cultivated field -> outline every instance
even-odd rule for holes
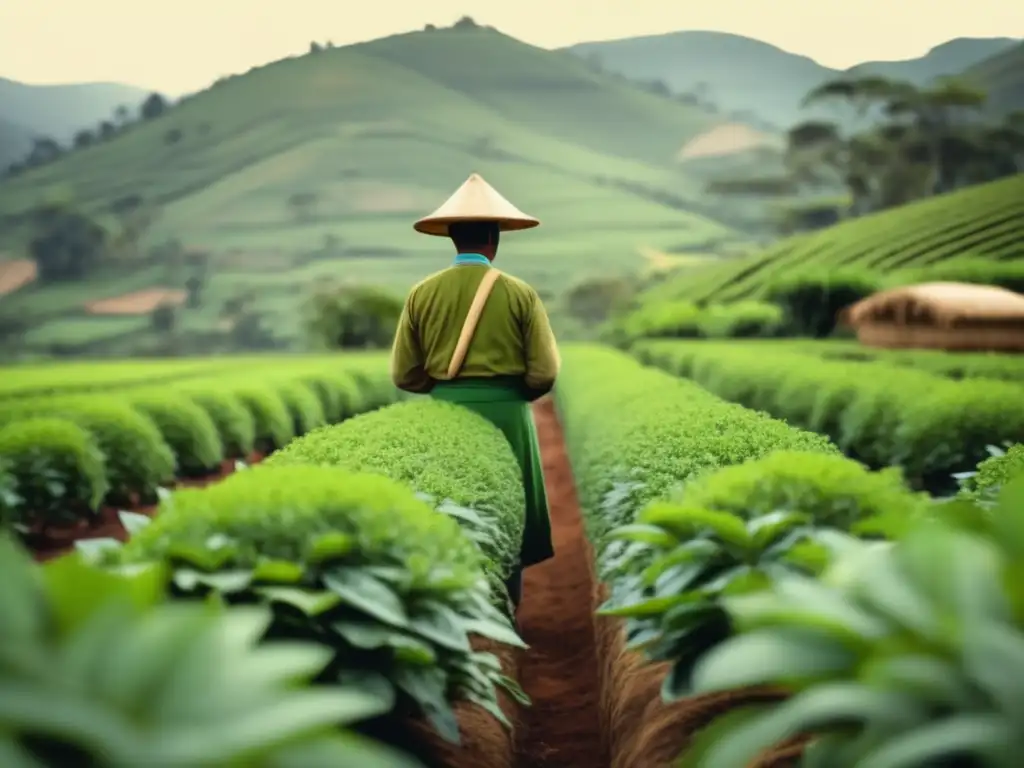
[[[754,255],[718,263],[697,271],[691,271],[652,290],[652,297],[705,302],[724,302],[761,297],[773,282],[796,270],[826,272],[853,268],[877,275],[914,271],[921,277],[932,275],[941,279],[944,263],[964,258],[1009,262],[1024,259],[1024,175],[1018,174],[1007,179],[940,196],[846,222],[819,231],[788,238]]]
[[[923,591],[932,573],[894,570],[886,559],[984,557],[989,569],[962,575],[975,589],[1002,590],[991,566],[1014,563],[1024,506],[1007,498],[995,517],[984,508],[1022,460],[1019,449],[985,463],[959,490],[948,480],[987,458],[989,445],[1024,440],[1024,380],[1017,360],[1004,360],[1000,382],[969,366],[942,371],[913,357],[841,360],[846,344],[770,341],[758,343],[654,342],[638,346],[638,356],[672,372],[663,372],[604,346],[567,346],[556,396],[535,406],[558,554],[528,573],[516,630],[502,583],[517,560],[525,504],[518,466],[498,430],[473,413],[431,399],[402,397],[390,386],[385,355],[361,354],[20,366],[6,370],[0,389],[0,513],[6,527],[45,563],[42,593],[23,585],[28,562],[4,544],[5,596],[64,617],[60,635],[42,625],[10,640],[41,662],[22,677],[42,697],[75,697],[94,714],[123,723],[115,731],[41,710],[33,727],[73,748],[102,750],[112,766],[163,760],[175,765],[224,765],[239,754],[259,755],[260,765],[668,766],[681,754],[693,767],[790,766],[812,731],[845,742],[851,732],[798,715],[834,687],[870,692],[860,672],[875,663],[943,663],[954,676],[973,672],[932,644],[927,630],[886,611],[885,596],[898,591],[922,611],[940,610],[942,596]],[[79,690],[73,673],[43,673],[98,633],[100,595],[135,594],[136,609],[104,625],[132,656],[134,675],[161,677],[142,699],[103,693],[121,678],[101,657],[80,656],[75,670],[102,687]],[[818,626],[821,653],[846,654],[834,612],[854,605],[874,622],[849,663],[821,667],[800,638]],[[999,696],[981,696],[933,722],[972,713],[1009,723]],[[1021,636],[1007,615],[971,602],[971,625]],[[180,633],[195,622],[183,656],[160,656],[157,624]],[[215,667],[198,664],[220,626],[238,623]],[[758,732],[727,729],[740,708],[763,716]],[[235,732],[229,724],[263,717],[276,728]],[[198,613],[198,598],[212,594],[234,607]],[[913,723],[890,730],[878,749],[909,735]],[[168,702],[205,720],[185,728]],[[319,682],[313,688],[285,690],[288,675]],[[404,752],[402,758],[353,737],[356,732]],[[147,712],[146,731],[121,717]],[[958,496],[940,504],[920,489]],[[953,634],[950,649],[970,639]]]

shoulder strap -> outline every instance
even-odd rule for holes
[[[492,267],[484,275],[479,285],[462,327],[456,346],[447,370],[447,380],[455,379],[461,369],[484,308],[495,284],[501,274],[499,270]]]

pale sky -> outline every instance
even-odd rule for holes
[[[552,48],[579,42],[685,30],[716,30],[757,38],[841,69],[863,61],[913,58],[952,37],[1024,37],[1024,1],[1015,0],[163,0],[0,0],[0,76],[32,83],[114,81],[143,86],[174,95],[203,88],[219,76],[245,71],[250,67],[306,50],[311,40],[347,44],[420,28],[426,23],[447,26],[464,14],[534,45]]]

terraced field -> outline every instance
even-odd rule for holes
[[[930,751],[911,765],[929,768],[966,754],[983,768],[1010,768],[1018,757],[1016,700],[1003,694],[1020,686],[1024,623],[1016,590],[1024,538],[1024,456],[1019,449],[985,460],[987,444],[1024,439],[1020,384],[982,380],[957,381],[888,361],[826,360],[833,349],[772,343],[772,355],[747,344],[645,344],[640,353],[671,374],[599,345],[568,347],[554,398],[535,405],[557,556],[527,571],[522,605],[514,618],[504,584],[518,558],[525,503],[519,467],[497,428],[473,413],[429,398],[403,398],[391,385],[384,355],[260,357],[9,367],[0,386],[0,555],[0,639],[10,664],[0,665],[0,692],[34,704],[0,710],[0,744],[6,765],[231,767],[654,768],[679,763],[693,768],[792,767],[803,753],[836,768],[879,765],[909,739],[925,738]],[[982,464],[951,500],[940,504],[907,486],[898,470],[871,471],[841,451],[903,466],[914,481]],[[901,669],[935,669],[972,696],[931,707],[936,691],[909,683]],[[970,742],[934,742],[929,731],[952,731],[966,717],[992,725]]]
[[[681,299],[704,302],[727,302],[762,296],[772,282],[796,270],[828,271],[852,267],[881,275],[912,269],[922,275],[948,261],[968,257],[1007,262],[1024,259],[1024,173],[1000,181],[974,187],[839,224],[820,231],[788,238],[760,253],[690,271],[651,290],[652,299]]]

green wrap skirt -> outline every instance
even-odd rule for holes
[[[526,500],[525,521],[520,563],[523,568],[545,561],[554,555],[548,504],[536,431],[529,402],[519,378],[497,377],[493,379],[477,378],[437,382],[430,394],[433,398],[458,404],[478,413],[498,427],[509,442],[521,468]]]

